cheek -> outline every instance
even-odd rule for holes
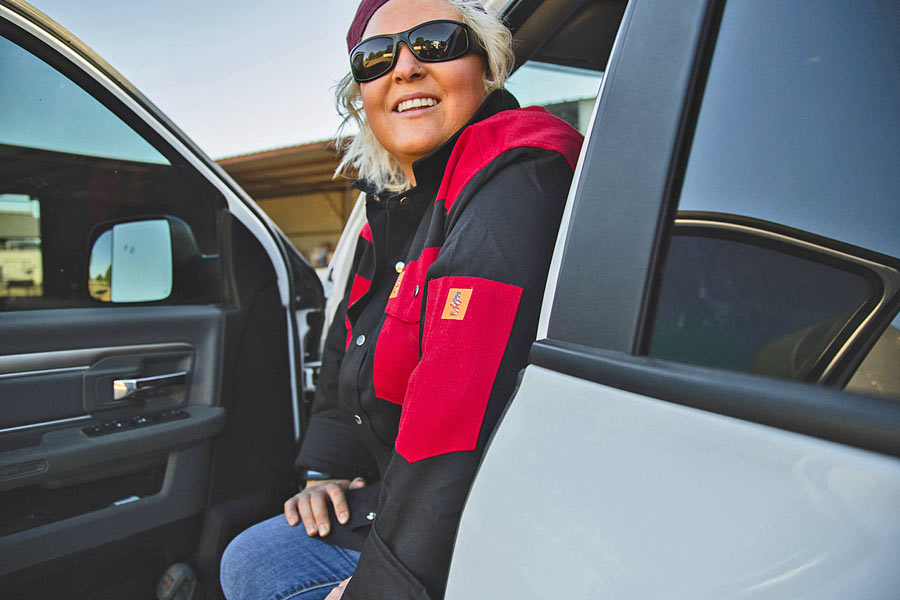
[[[367,115],[376,111],[379,100],[383,98],[383,94],[379,91],[378,80],[371,82],[360,84],[360,93],[364,110]]]
[[[384,119],[382,114],[384,95],[378,88],[377,81],[361,84],[361,96],[364,113],[369,124],[373,131],[377,134],[381,126]]]
[[[481,60],[477,59],[459,71],[453,79],[452,93],[455,99],[456,110],[457,114],[455,120],[465,123],[472,117],[483,102],[485,97]]]
[[[468,86],[477,92],[480,96],[485,97],[484,84],[486,69],[486,64],[483,58],[478,55],[471,54],[463,58],[465,74],[464,76],[467,81]]]

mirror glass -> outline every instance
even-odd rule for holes
[[[100,235],[94,243],[91,253],[88,288],[91,297],[104,302],[125,303],[158,301],[167,298],[172,293],[173,264],[170,227],[165,219],[158,219],[117,224]]]

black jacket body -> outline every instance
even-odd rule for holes
[[[546,277],[582,136],[562,121],[537,108],[519,109],[514,97],[501,90],[491,94],[470,123],[445,144],[413,165],[417,186],[400,194],[381,194],[357,183],[367,194],[367,220],[358,241],[348,294],[329,330],[318,389],[297,465],[345,478],[364,476],[370,484],[349,494],[351,523],[341,527],[332,516],[332,534],[323,539],[335,544],[362,550],[362,557],[343,598],[442,598],[461,509],[487,442],[512,393],[535,336]]]

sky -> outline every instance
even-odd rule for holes
[[[345,34],[359,0],[331,0],[322,3],[309,0],[158,0],[149,3],[119,0],[29,0],[31,4],[55,20],[98,53],[174,121],[191,138],[214,159],[331,138],[340,122],[334,108],[332,87],[347,71]]]
[[[119,0],[30,0],[31,4],[54,19],[99,54],[156,105],[213,159],[239,155],[332,138],[341,122],[334,107],[334,85],[348,70],[345,35],[360,0],[254,0],[157,0],[150,2]],[[508,86],[524,105],[592,96],[598,91],[599,80],[546,69],[521,69]]]

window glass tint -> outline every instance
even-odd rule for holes
[[[169,164],[164,156],[94,98],[37,57],[23,51],[10,41],[0,38],[0,109],[0,143],[5,144],[92,156],[96,156],[162,164]]]
[[[900,185],[900,6],[895,0],[840,1],[836,0],[731,0],[726,3],[687,166],[679,208],[743,214],[797,228],[896,257],[900,255],[898,190]]]
[[[896,331],[900,284],[900,203],[896,197],[900,186],[900,44],[900,6],[893,0],[850,2],[834,0],[729,0],[725,5],[683,179],[677,214],[682,218],[750,224],[748,231],[737,237],[676,223],[658,289],[656,322],[649,343],[650,355],[703,365],[797,379],[816,380],[868,392],[900,396],[894,374],[900,371],[900,352]]]
[[[0,310],[96,306],[88,287],[97,285],[96,273],[91,280],[88,270],[92,231],[101,223],[172,216],[187,224],[202,255],[218,254],[218,215],[226,201],[200,174],[163,143],[151,129],[120,106],[105,89],[41,45],[0,21],[0,56],[0,180]],[[166,302],[194,302],[200,293],[176,287]],[[202,292],[203,302],[215,296],[215,289]]]
[[[813,253],[805,256],[785,247],[769,244],[766,236],[738,238],[698,233],[675,234],[672,238],[650,350],[651,356],[704,365],[801,380],[822,370],[833,346],[864,304],[872,302],[880,290],[878,284],[861,274],[846,270],[835,264],[822,263]]]

